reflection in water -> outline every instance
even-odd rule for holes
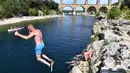
[[[72,24],[75,24],[76,17],[74,15],[72,18]]]

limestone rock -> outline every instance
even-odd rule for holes
[[[108,21],[111,23],[95,23],[97,24],[93,26],[95,27],[93,28],[94,32],[99,32],[98,38],[100,39],[98,40],[97,40],[91,44],[91,49],[88,50],[95,50],[96,52],[96,53],[93,57],[91,62],[93,65],[91,66],[93,73],[100,73],[98,72],[105,73],[130,73],[130,36],[129,38],[130,34],[130,28],[129,30],[130,26],[129,23],[125,21],[118,21],[114,20],[116,21]],[[101,39],[102,41],[102,42],[100,41]]]
[[[104,38],[104,33],[99,33],[98,38],[99,36],[99,40],[103,40]]]
[[[127,33],[130,37],[130,31],[129,31]]]
[[[71,72],[72,73],[82,73],[78,67],[74,67]]]
[[[107,21],[94,23],[96,24],[93,27],[93,33],[92,37],[94,37],[94,36],[97,32],[99,33],[97,37],[99,39],[97,39],[92,43],[88,45],[87,50],[90,51],[96,51],[96,52],[93,56],[91,62],[91,66],[90,64],[88,68],[88,66],[89,65],[85,64],[85,62],[81,61],[79,65],[78,66],[79,70],[80,68],[81,73],[88,73],[88,72],[87,68],[88,69],[91,68],[92,73],[130,73],[130,21],[124,20],[109,20]],[[87,65],[86,67],[85,65],[86,65]]]
[[[87,62],[81,61],[80,60],[80,64],[74,67],[73,68],[71,72],[72,73],[88,73],[89,71],[89,63],[86,61]]]

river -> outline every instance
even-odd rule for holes
[[[31,21],[18,23],[9,25],[4,25],[0,26],[0,73],[50,73],[50,69],[46,65],[39,62],[36,59],[34,48],[35,48],[35,43],[33,39],[34,38],[32,38],[28,40],[21,39],[20,37],[14,36],[14,33],[10,32],[9,34],[6,30],[12,26],[14,27],[19,26],[25,26],[25,29],[24,29],[18,32],[27,35],[28,33],[27,29],[27,25],[31,23],[37,28],[41,30],[43,34],[44,44],[45,42],[45,48],[43,49],[43,53],[44,53],[55,61],[53,73],[69,73],[70,70],[65,62],[70,61],[71,61],[74,56],[81,53],[83,49],[85,49],[90,41],[90,37],[92,34],[92,29],[94,22],[95,24],[95,19],[94,17],[86,16],[69,16],[65,17],[61,17],[48,19]]]

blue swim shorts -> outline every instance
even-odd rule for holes
[[[37,44],[35,48],[35,52],[37,55],[42,54],[42,50],[44,47],[45,46],[43,42],[42,44]]]

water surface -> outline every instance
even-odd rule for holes
[[[43,49],[43,53],[44,53],[55,61],[54,69],[53,73],[68,73],[70,69],[68,69],[68,65],[65,64],[66,61],[71,61],[73,57],[77,54],[80,54],[84,48],[86,48],[88,44],[90,41],[90,37],[92,34],[92,27],[95,22],[95,20],[93,17],[83,16],[70,16],[66,17],[62,17],[49,19],[42,20],[38,20],[26,22],[17,23],[17,24],[8,25],[0,26],[0,68],[0,73],[50,73],[50,69],[44,64],[37,62],[35,55],[34,49],[35,47],[35,43],[33,39],[33,38],[26,40],[22,39],[19,37],[14,36],[14,33],[8,33],[7,30],[9,28],[12,26],[14,27],[19,26],[25,26],[25,27],[30,23],[34,24],[35,27],[41,30],[43,34],[43,38],[45,43],[45,48]],[[24,29],[20,31],[19,32],[26,35],[28,34],[27,28]]]

